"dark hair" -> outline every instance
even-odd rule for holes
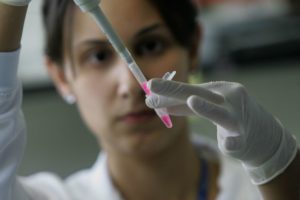
[[[197,10],[196,6],[192,2],[192,0],[149,0],[152,4],[158,11],[178,43],[184,47],[189,48],[193,46],[194,37],[197,26]]]
[[[197,28],[197,24],[196,20],[197,16],[197,9],[193,4],[191,0],[148,0],[159,12],[166,24],[169,28],[171,32],[179,44],[186,48],[190,48],[192,44],[195,32]],[[44,0],[42,8],[42,13],[45,30],[45,37],[46,41],[45,48],[45,54],[51,58],[54,61],[62,65],[63,60],[64,36],[64,29],[66,22],[66,18],[68,10],[73,4],[73,0]]]

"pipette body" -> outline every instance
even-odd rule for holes
[[[147,85],[147,80],[135,61],[130,53],[117,34],[104,14],[99,6],[100,0],[74,0],[76,4],[80,7],[83,12],[88,12],[92,16],[102,31],[106,36],[116,51],[120,56],[126,63],[132,73],[146,94],[147,95],[152,95]],[[166,126],[166,127],[171,128],[173,125],[170,117],[167,112],[166,108],[160,108],[155,110],[157,114]]]

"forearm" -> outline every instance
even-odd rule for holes
[[[16,181],[16,174],[24,152],[26,141],[26,129],[24,117],[21,111],[22,99],[22,91],[21,84],[17,82],[17,70],[19,51],[6,53],[0,52],[0,200],[28,200],[27,195],[23,190],[21,185]]]
[[[23,27],[25,17],[27,8],[27,6],[19,6],[21,7],[10,6],[0,3],[0,52],[6,52],[15,50],[20,47],[20,43]]]
[[[0,2],[0,134],[0,199],[11,200],[16,200],[14,199],[23,200],[28,199],[27,195],[23,190],[21,185],[16,180],[16,174],[23,155],[26,141],[26,131],[24,119],[21,112],[22,90],[21,85],[17,83],[17,77],[16,79],[19,51],[13,51],[20,47],[20,43],[27,6],[21,6],[17,7],[5,5]],[[4,52],[10,52],[8,53],[2,53]]]
[[[283,200],[287,199],[292,200],[299,200],[300,198],[300,153],[298,150],[298,153],[296,157],[288,168],[280,175],[271,181],[265,184],[259,186],[259,190],[260,190],[265,200]]]

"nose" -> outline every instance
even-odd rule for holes
[[[128,67],[126,63],[122,62],[119,66],[120,66],[118,69],[119,84],[118,89],[118,94],[123,98],[131,98],[135,99],[140,98],[145,96],[145,94],[140,85]]]

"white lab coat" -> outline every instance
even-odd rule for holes
[[[35,174],[28,177],[17,177],[16,172],[23,154],[26,140],[26,130],[23,116],[21,110],[21,106],[22,96],[21,87],[17,80],[16,74],[18,62],[19,51],[8,53],[0,53],[0,200],[98,200],[123,200],[117,189],[113,186],[107,167],[107,157],[105,153],[101,152],[95,164],[89,169],[82,170],[72,175],[65,180],[52,173],[44,172]],[[250,180],[244,172],[239,164],[227,158],[221,157],[222,167],[222,171],[219,179],[220,193],[217,200],[259,200],[260,196],[257,190],[250,182]],[[196,136],[191,139],[201,155],[209,159],[213,158],[216,152],[202,137]]]

